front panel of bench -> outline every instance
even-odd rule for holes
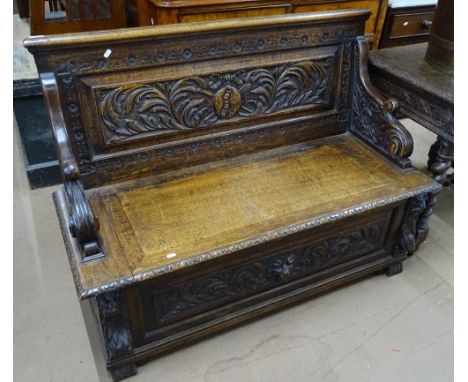
[[[352,53],[352,44],[356,36],[361,35],[367,15],[362,13],[345,20],[337,19],[326,23],[314,22],[245,28],[241,30],[220,30],[215,33],[196,33],[125,41],[125,35],[119,40],[72,47],[59,47],[51,51],[35,53],[40,73],[55,72],[67,129],[82,172],[85,186],[89,187],[224,158],[344,132],[348,124]]]
[[[290,292],[317,288],[317,283],[346,274],[348,270],[355,269],[370,263],[379,261],[392,255],[395,248],[395,233],[402,217],[403,202],[336,223],[332,223],[279,240],[238,253],[230,259],[225,258],[189,268],[134,288],[128,291],[128,302],[132,307],[131,325],[133,329],[134,342],[137,346],[156,341],[163,341],[172,335],[197,331],[197,327],[209,327],[215,324],[218,318],[231,316],[266,306],[274,305]]]

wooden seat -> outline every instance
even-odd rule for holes
[[[404,199],[433,183],[430,179],[418,172],[403,176],[389,164],[382,161],[353,137],[345,134],[310,144],[305,143],[215,163],[167,173],[163,175],[96,188],[89,191],[88,196],[102,227],[113,227],[101,231],[103,249],[107,257],[81,265],[80,259],[73,259],[81,270],[81,293],[85,296],[99,285],[124,279],[131,282],[148,273],[166,273],[188,259],[194,262],[202,262],[204,257],[235,256],[234,246],[248,247],[263,240],[263,236],[283,230],[287,233],[277,233],[278,237],[306,229],[308,225],[320,225],[320,219],[338,211],[374,208],[363,206],[373,200],[379,205]]]
[[[136,363],[204,336],[379,270],[390,276],[402,271],[402,260],[413,254],[428,235],[428,222],[440,185],[411,167],[412,137],[393,115],[397,102],[383,99],[370,84],[367,71],[367,41],[362,35],[369,11],[359,10],[164,26],[97,33],[31,38],[24,43],[35,55],[54,129],[65,186],[53,195],[79,297],[96,312],[92,319],[102,333],[108,368],[116,381],[136,373]]]

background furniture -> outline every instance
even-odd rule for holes
[[[422,43],[428,41],[436,6],[435,4],[414,6],[400,6],[403,4],[396,4],[399,6],[391,5],[388,6],[384,24],[379,44],[379,48],[386,48],[390,47],[411,44]]]
[[[394,103],[381,97],[370,82],[367,69],[367,43],[363,33],[368,10],[265,17],[77,35],[38,37],[27,40],[24,45],[35,55],[55,135],[64,182],[54,199],[79,298],[94,307],[94,322],[101,331],[108,367],[116,381],[135,374],[137,363],[190,342],[368,274],[383,270],[389,277],[402,271],[402,263],[427,237],[429,219],[440,185],[412,168],[410,158],[413,147],[412,137],[393,115]]]
[[[252,0],[248,1],[240,0],[127,0],[127,14],[129,26],[138,26],[183,23],[243,17],[249,17],[320,11],[340,9],[367,9],[371,10],[371,16],[366,23],[365,35],[370,44],[371,48],[377,48],[387,8],[388,0]]]
[[[29,0],[15,0],[14,5],[16,5],[16,9],[14,9],[14,13],[18,12],[20,17],[23,18],[28,18],[29,16]]]
[[[125,0],[30,0],[29,7],[31,35],[54,34],[70,33],[75,32],[122,28],[126,26],[125,11]]]
[[[438,137],[429,153],[428,167],[433,173],[436,180],[447,185],[453,181],[453,175],[447,179],[447,171],[453,164],[454,122],[454,96],[453,79],[454,49],[453,38],[454,15],[453,0],[439,0],[434,18],[434,23],[428,44],[418,44],[379,50],[370,54],[370,71],[373,82],[388,96],[394,97],[400,102],[400,112],[436,133]]]
[[[25,165],[25,169],[31,188],[44,187],[59,183],[61,179],[56,152],[53,141],[53,135],[48,114],[44,104],[43,93],[33,56],[22,46],[23,40],[29,36],[29,22],[14,15],[13,20],[14,47],[13,82],[13,108],[20,138]]]

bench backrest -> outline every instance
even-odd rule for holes
[[[61,108],[66,129],[86,187],[93,187],[108,183],[216,160],[344,132],[349,124],[352,65],[354,59],[353,40],[364,33],[364,24],[369,15],[368,10],[346,11],[175,25],[31,38],[24,43],[34,55],[42,78],[52,78],[55,86],[47,86],[46,91],[54,93],[51,108]]]

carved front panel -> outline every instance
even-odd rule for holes
[[[132,86],[96,90],[96,96],[99,116],[106,144],[122,141],[141,134],[160,134],[186,130],[201,129],[249,119],[262,117],[304,108],[324,107],[331,104],[334,69],[334,56],[321,59],[307,60],[271,66],[244,69],[207,75],[194,76],[180,79]]]
[[[358,228],[350,229],[334,235],[330,235],[323,238],[295,248],[259,258],[250,262],[235,266],[189,280],[177,281],[163,287],[159,286],[149,290],[144,298],[145,304],[153,304],[152,308],[146,307],[146,311],[150,310],[154,316],[148,319],[159,329],[169,324],[177,322],[200,313],[209,311],[225,304],[280,286],[330,267],[377,251],[382,249],[388,221],[388,216],[371,222]]]

